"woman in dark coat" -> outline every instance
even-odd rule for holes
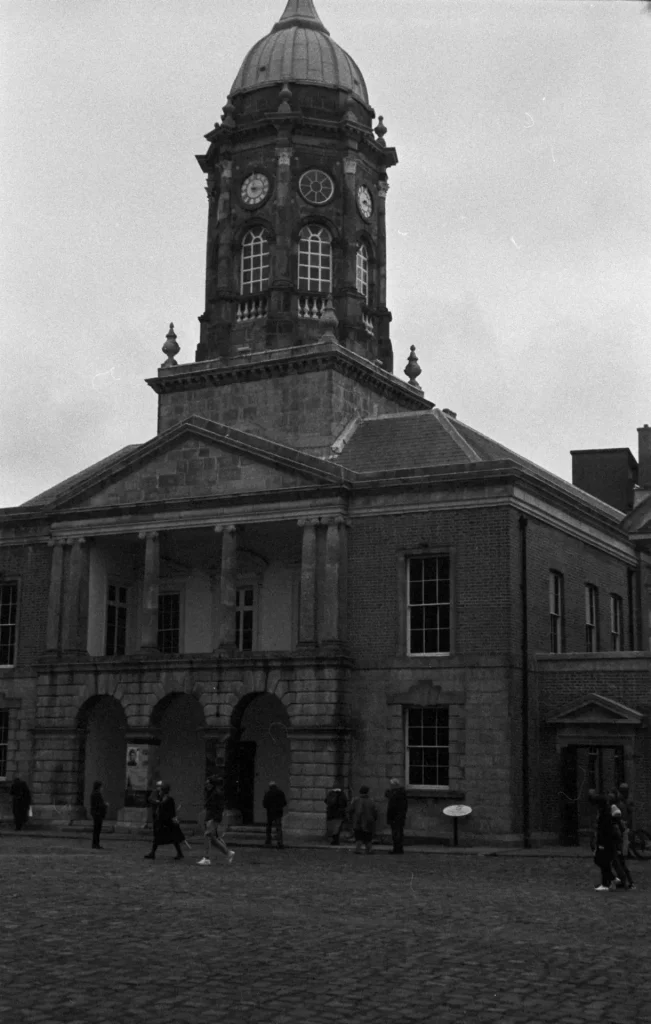
[[[90,799],[90,811],[93,822],[93,826],[92,849],[102,849],[99,840],[104,819],[108,809],[108,805],[104,799],[102,792],[102,781],[95,781]]]
[[[144,858],[154,860],[156,851],[159,846],[173,844],[176,850],[175,860],[184,859],[180,844],[186,840],[176,817],[176,809],[174,800],[170,794],[170,785],[166,782],[161,788],[161,799],[158,805],[153,824],[154,834],[152,850]]]
[[[21,830],[26,822],[29,815],[29,811],[31,806],[31,794],[29,788],[25,782],[16,775],[10,789],[10,794],[12,801],[12,809],[16,830]]]
[[[617,851],[617,839],[610,806],[604,796],[599,796],[595,800],[598,810],[596,837],[596,849],[594,857],[594,862],[601,870],[601,884],[595,887],[598,892],[616,889],[615,878],[611,865]]]

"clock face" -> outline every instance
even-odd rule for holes
[[[241,199],[244,205],[251,207],[259,205],[267,198],[270,188],[270,183],[268,178],[260,172],[256,172],[249,175],[244,181],[241,187]]]
[[[373,202],[371,194],[367,186],[361,184],[357,191],[357,203],[359,211],[362,217],[367,220],[371,217],[373,210]]]
[[[322,205],[330,201],[334,193],[334,183],[328,174],[318,169],[314,169],[306,171],[302,174],[299,180],[299,190],[304,199],[315,205]]]

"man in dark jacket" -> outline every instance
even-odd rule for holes
[[[183,859],[183,855],[180,844],[186,840],[176,817],[176,809],[175,802],[170,793],[170,786],[167,782],[160,787],[160,800],[154,822],[154,835],[152,849],[149,854],[145,855],[145,859],[150,859],[154,860],[157,848],[162,845],[173,844],[176,851],[175,861]]]
[[[229,850],[223,837],[223,828],[222,824],[225,802],[221,778],[212,775],[206,782],[205,801],[204,800],[205,817],[204,834],[205,844],[204,857],[197,863],[203,866],[210,866],[210,849],[211,845],[215,846],[228,860],[229,865],[233,861],[235,854],[233,850]]]
[[[328,792],[325,799],[326,809],[326,835],[331,838],[331,845],[339,845],[341,832],[346,816],[348,802],[346,796],[341,787],[335,787]]]
[[[367,854],[371,854],[373,838],[375,833],[378,814],[376,805],[370,796],[369,786],[362,786],[359,791],[359,795],[353,802],[351,809],[351,822],[353,829],[355,841],[355,853],[361,854],[364,848]]]
[[[10,793],[12,800],[12,808],[15,825],[15,830],[21,830],[26,822],[29,815],[29,810],[31,806],[31,794],[29,788],[25,782],[16,775],[10,789]]]
[[[90,812],[93,822],[93,826],[92,849],[103,849],[100,845],[100,836],[104,819],[108,809],[108,805],[103,796],[102,790],[103,786],[102,781],[95,781],[90,798]]]
[[[391,829],[393,845],[392,854],[403,854],[404,831],[408,806],[408,799],[404,788],[396,777],[390,780],[390,788],[384,793],[388,801],[387,806],[387,823]]]
[[[275,832],[276,840],[278,849],[284,849],[282,823],[282,818],[284,809],[287,804],[286,798],[284,792],[277,786],[275,782],[271,781],[263,799],[263,805],[266,811],[267,818],[266,827],[266,837],[265,846],[271,846],[272,842],[271,835],[273,826]]]

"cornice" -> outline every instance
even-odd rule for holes
[[[158,370],[158,377],[146,379],[147,384],[159,395],[295,375],[333,370],[364,385],[378,394],[399,401],[406,410],[429,410],[435,405],[413,388],[364,358],[333,342],[326,341],[307,346],[296,346],[267,353],[258,353],[239,359],[215,359]]]

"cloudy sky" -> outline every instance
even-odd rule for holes
[[[389,297],[397,375],[401,377],[411,343],[417,346],[426,397],[524,455],[569,480],[572,448],[629,446],[637,455],[637,427],[651,420],[649,388],[651,333],[649,160],[651,136],[651,15],[635,0],[315,0],[319,14],[335,40],[355,58],[365,75],[372,104],[388,125],[387,143],[398,147],[399,165],[391,171],[388,203]],[[174,321],[182,349],[178,361],[192,362],[202,310],[206,206],[204,179],[193,156],[208,148],[203,136],[218,118],[244,54],[283,12],[283,0],[0,0],[2,291],[0,302],[0,505],[15,505],[127,444],[148,440],[156,433],[156,396],[142,381],[156,373],[168,324]]]

